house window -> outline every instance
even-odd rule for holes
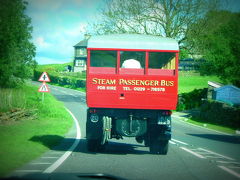
[[[77,58],[78,56],[82,56],[86,55],[86,49],[84,48],[77,48],[76,50],[76,54]]]
[[[81,66],[81,67],[85,66],[85,61],[83,60],[76,60],[75,65],[76,66]]]

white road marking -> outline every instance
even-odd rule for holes
[[[182,149],[194,155],[199,158],[204,159],[205,159],[205,157],[195,152],[191,151],[191,150],[184,147],[179,147]]]
[[[61,152],[52,151],[48,153],[52,154],[50,155],[59,155],[63,153]]]
[[[77,98],[80,97],[71,93],[65,92],[67,91],[57,90],[65,94],[73,96]]]
[[[236,172],[224,166],[218,166],[218,167],[231,174],[239,178],[240,178],[240,174],[239,174]]]
[[[230,164],[234,164],[238,165],[239,164],[240,166],[240,163],[239,162],[225,161],[215,161],[219,163]]]
[[[234,169],[240,169],[240,167],[238,166],[229,166],[229,168]]]
[[[33,165],[43,165],[50,164],[52,163],[44,162],[40,162],[38,163],[30,163]]]
[[[171,140],[174,141],[184,145],[189,145],[187,143],[174,139]]]
[[[65,94],[69,94],[67,92],[60,90],[59,91]]]
[[[47,159],[55,159],[59,157],[42,157],[40,158]]]
[[[14,172],[20,173],[18,172],[23,173],[37,172],[43,172],[40,170],[17,170]]]
[[[170,144],[174,144],[175,146],[176,143],[170,140],[169,142]]]
[[[208,158],[221,159],[223,159],[223,157],[219,156],[221,157],[217,156],[206,156],[204,157]],[[225,158],[224,157],[224,159],[225,159]]]
[[[197,148],[200,150],[208,152],[212,154],[214,154],[229,160],[235,160],[233,158],[223,155],[210,151],[203,148]]]
[[[45,170],[44,169],[43,173],[51,173],[55,170],[67,159],[77,146],[79,144],[81,137],[81,132],[79,124],[77,120],[71,111],[66,108],[67,110],[70,114],[74,120],[75,121],[75,125],[77,130],[77,133],[76,138],[73,144],[69,149],[69,150],[62,155],[58,160]]]

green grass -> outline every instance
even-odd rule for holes
[[[0,89],[0,100],[1,98],[0,105],[0,112],[5,112],[10,110],[14,108],[25,108],[26,104],[26,94],[25,94],[23,89],[21,88],[17,88],[19,89]],[[17,101],[15,100],[18,99]]]
[[[0,104],[1,106],[0,110],[8,111],[12,109],[19,108],[24,109],[28,111],[34,111],[36,114],[35,118],[32,119],[24,118],[15,122],[10,120],[6,123],[1,123],[0,126],[0,177],[1,177],[33,159],[38,157],[44,152],[48,150],[53,146],[59,143],[61,139],[63,139],[65,134],[69,129],[72,125],[73,122],[71,117],[65,109],[63,104],[55,99],[51,94],[45,93],[45,99],[42,104],[41,98],[41,94],[37,91],[38,87],[34,87],[29,85],[23,87],[19,89],[0,89],[0,94],[1,102],[4,100],[4,103]]]
[[[42,65],[38,65],[37,68],[38,71],[42,71],[42,72],[46,71],[50,73],[51,72],[62,72],[66,70],[66,68],[65,70],[66,66],[70,65],[73,66],[73,63],[71,62],[67,63],[61,64],[50,64]]]
[[[189,72],[180,72],[179,75],[179,87],[178,92],[179,94],[184,93],[190,92],[194,90],[194,89],[198,89],[207,88],[208,86],[208,81],[213,81],[220,82],[221,84],[221,80],[216,76],[200,76],[199,73]]]
[[[70,65],[73,66],[73,63],[69,62],[70,63],[58,64],[54,64],[38,65],[36,69],[36,70],[40,72],[48,72],[50,74],[59,76],[64,77],[71,77],[81,79],[86,79],[86,73],[84,72],[80,73],[82,72],[67,72],[66,70],[66,66]]]
[[[187,119],[187,122],[193,124],[203,127],[214,130],[219,131],[225,133],[231,134],[235,134],[236,130],[236,129],[226,127],[222,126],[209,123],[204,123],[200,122],[197,120],[193,119],[189,119],[188,121]]]

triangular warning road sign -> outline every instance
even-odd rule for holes
[[[43,72],[38,81],[46,82],[50,82],[50,79],[47,73],[48,72]]]
[[[50,92],[50,90],[45,82],[43,82],[43,83],[38,90],[40,92]]]

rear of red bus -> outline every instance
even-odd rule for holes
[[[87,104],[89,108],[88,112],[87,133],[88,144],[90,149],[96,141],[90,141],[96,137],[100,138],[103,145],[106,141],[105,136],[98,136],[98,134],[105,134],[102,130],[104,124],[110,125],[105,129],[112,129],[108,134],[108,138],[118,138],[125,136],[135,137],[139,139],[144,139],[145,143],[150,147],[150,151],[166,153],[166,143],[171,137],[170,128],[170,121],[171,110],[176,109],[177,102],[178,80],[178,45],[176,41],[172,39],[153,36],[141,35],[107,35],[91,37],[88,42],[87,75]],[[157,145],[160,141],[162,149]],[[162,134],[158,135],[161,130]]]
[[[103,108],[113,108],[136,109],[154,109],[175,110],[177,102],[178,78],[178,49],[170,50],[164,50],[157,47],[154,49],[127,49],[126,47],[118,48],[109,48],[103,47],[99,48],[88,46],[87,73],[87,103],[88,107]],[[135,59],[139,61],[141,65],[141,68],[122,68],[124,61],[129,59]]]

